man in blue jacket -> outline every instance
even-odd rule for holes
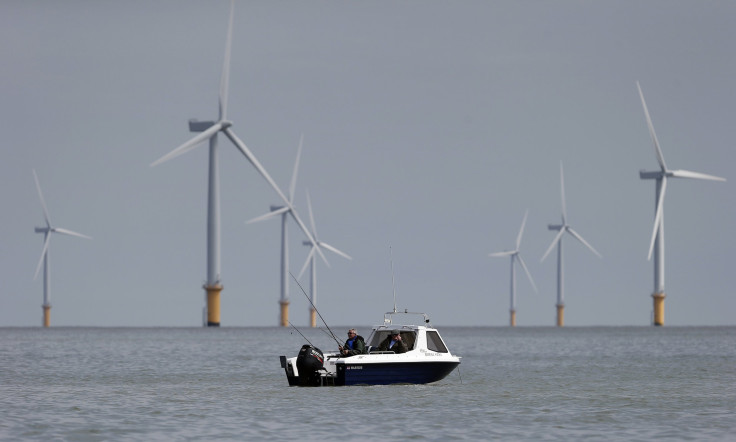
[[[358,335],[356,329],[350,329],[348,332],[348,338],[346,341],[344,346],[340,346],[339,348],[342,355],[347,357],[359,354],[365,353],[365,344],[363,336]]]

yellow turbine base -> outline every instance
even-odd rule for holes
[[[279,325],[282,327],[287,327],[289,324],[289,301],[279,301],[280,307],[280,321]]]
[[[559,327],[563,327],[564,325],[564,304],[558,304],[557,306],[556,304],[557,312],[557,326]]]
[[[515,327],[516,325],[516,314],[515,310],[510,310],[510,325],[511,327]]]
[[[223,289],[222,285],[217,284],[213,286],[203,286],[207,293],[207,327],[220,327],[220,293]]]
[[[50,312],[51,306],[49,305],[44,305],[42,306],[43,310],[43,327],[47,327],[46,328],[50,327]]]
[[[316,310],[313,308],[311,308],[310,311],[310,326],[314,328],[315,326],[316,328]]]
[[[654,326],[664,326],[664,300],[666,296],[664,292],[652,294],[653,301],[654,307]]]

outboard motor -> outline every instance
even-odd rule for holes
[[[307,344],[304,344],[300,350],[296,360],[296,364],[299,375],[299,384],[302,386],[318,386],[320,383],[320,377],[319,370],[323,368],[324,356],[320,349]]]

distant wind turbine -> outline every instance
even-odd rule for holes
[[[656,157],[660,166],[660,171],[640,171],[640,179],[656,179],[655,214],[653,230],[648,253],[648,260],[651,260],[654,251],[654,291],[652,295],[654,307],[654,326],[664,325],[664,301],[665,297],[664,274],[664,240],[663,217],[663,205],[667,183],[667,178],[685,178],[718,181],[727,181],[724,178],[685,170],[671,170],[667,168],[661,149],[659,145],[641,88],[637,81],[637,86],[648,125],[650,136],[654,145]]]
[[[200,132],[199,134],[151,164],[152,167],[172,159],[193,149],[206,140],[209,140],[209,174],[207,238],[207,281],[204,287],[207,297],[207,326],[220,326],[220,293],[222,289],[220,269],[220,207],[219,184],[219,167],[217,153],[217,136],[219,132],[224,133],[246,158],[268,182],[286,204],[291,207],[290,200],[285,196],[265,169],[247,147],[235,134],[231,129],[232,122],[227,119],[227,104],[234,10],[234,0],[231,5],[225,52],[219,94],[219,116],[217,121],[205,121],[189,120],[189,127],[191,132]],[[297,223],[308,239],[312,240],[311,233],[292,208],[291,213]]]
[[[515,280],[515,261],[518,259],[536,293],[537,288],[531,275],[527,267],[520,254],[520,245],[524,229],[528,214],[528,209],[525,213],[516,242],[516,246],[514,250],[488,254],[492,257],[501,257],[510,256],[511,265],[510,274],[510,327],[516,327],[516,302],[515,289],[516,285]]]
[[[318,239],[316,229],[309,193],[307,191],[307,197],[308,209],[312,230],[312,234],[316,241],[304,241],[302,245],[310,246],[311,248],[306,260],[299,274],[298,279],[300,279],[309,264],[311,270],[310,285],[310,296],[311,300],[310,313],[310,327],[316,327],[316,312],[314,306],[316,306],[317,300],[316,277],[316,270],[315,253],[320,251],[323,248],[347,259],[352,260],[350,256],[334,247]]]
[[[280,306],[280,318],[279,325],[285,327],[289,327],[289,285],[288,281],[289,269],[289,260],[288,239],[287,220],[290,212],[293,207],[293,201],[295,194],[295,188],[303,142],[303,133],[299,141],[298,149],[288,194],[290,205],[286,206],[272,205],[270,208],[271,212],[248,221],[247,223],[252,223],[269,219],[275,216],[281,215],[281,251],[280,298],[279,302]]]
[[[34,276],[34,281],[37,277],[42,263],[44,268],[44,277],[43,316],[43,327],[50,327],[50,310],[51,308],[50,299],[49,261],[48,257],[51,234],[56,233],[84,238],[87,239],[92,239],[91,237],[62,228],[54,227],[51,224],[46,203],[43,196],[38,178],[35,170],[33,170],[34,178],[43,210],[46,226],[44,227],[35,227],[35,233],[44,233],[44,243],[41,256],[36,268]]]
[[[579,241],[600,258],[602,257],[599,253],[574,230],[567,222],[566,206],[564,186],[564,176],[562,162],[560,162],[561,188],[562,222],[560,225],[548,225],[548,230],[555,230],[559,231],[549,247],[541,259],[543,262],[554,246],[557,245],[558,256],[557,265],[557,326],[560,327],[564,326],[564,267],[562,239],[564,234],[568,233]]]

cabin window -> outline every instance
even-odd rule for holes
[[[434,331],[427,331],[426,335],[427,339],[427,343],[428,349],[437,352],[443,353],[447,353],[448,351],[446,347],[439,336],[438,332]]]

